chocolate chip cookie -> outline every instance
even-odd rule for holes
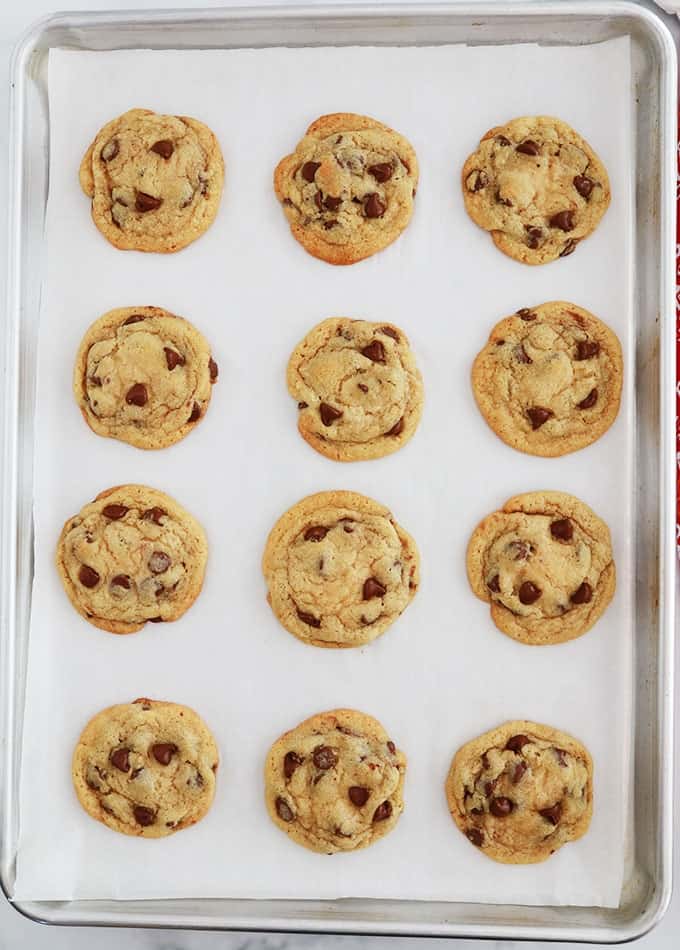
[[[168,495],[146,486],[133,484],[114,487],[102,492],[64,525],[57,547],[56,563],[65,591],[76,610],[93,625],[116,634],[137,632],[148,622],[174,621],[183,615],[199,595],[203,582],[208,550],[206,537],[199,523]]]
[[[268,811],[274,823],[295,842],[313,851],[326,854],[351,851],[369,846],[394,828],[403,810],[403,788],[407,758],[396,746],[379,722],[366,714],[350,709],[338,709],[313,716],[279,738],[270,749],[265,764],[265,798]]]
[[[467,572],[471,588],[477,597],[490,604],[492,620],[502,632],[523,643],[535,645],[555,644],[579,637],[592,627],[605,611],[615,592],[616,578],[609,531],[605,523],[582,501],[563,492],[539,491],[512,497],[502,508],[486,517],[474,531],[467,549]]]
[[[612,425],[619,411],[623,377],[623,363],[620,343],[612,330],[590,312],[571,303],[558,300],[522,310],[496,324],[484,349],[478,354],[472,369],[472,386],[478,406],[488,424],[503,441],[514,448],[532,455],[554,457],[578,450],[597,440]]]
[[[610,185],[605,167],[588,143],[573,129],[560,119],[546,116],[529,116],[515,119],[486,133],[475,152],[464,162],[462,184],[466,210],[475,223],[490,232],[495,245],[507,255],[525,264],[543,264],[571,254],[579,243],[595,230],[610,203]]]
[[[495,861],[511,864],[525,864],[543,862],[564,844],[582,837],[588,831],[593,809],[593,763],[588,751],[578,740],[552,727],[527,721],[512,721],[504,724],[465,744],[456,752],[446,782],[446,795],[453,820],[471,843]]]
[[[294,236],[310,254],[332,264],[345,265],[354,263],[372,255],[391,244],[407,226],[411,217],[418,180],[418,165],[415,151],[404,137],[379,121],[368,117],[349,113],[337,113],[320,117],[310,126],[294,152],[281,160],[274,173],[274,187]]]
[[[108,241],[119,249],[167,253],[178,251],[197,239],[210,227],[217,213],[223,188],[224,165],[219,143],[209,128],[194,118],[158,114],[144,109],[132,109],[106,124],[99,132],[85,154],[80,167],[80,184],[86,195],[92,199],[92,217],[96,226]]]
[[[263,558],[263,571],[268,587],[268,600],[277,618],[289,632],[310,645],[333,648],[357,647],[368,643],[386,631],[414,598],[419,582],[419,556],[414,540],[397,523],[387,508],[366,496],[348,491],[329,491],[308,496],[286,512],[275,525],[269,536]]]
[[[350,461],[378,458],[396,451],[410,439],[419,423],[423,404],[422,380],[405,334],[397,326],[345,318],[330,318],[317,325],[296,347],[288,363],[287,378],[289,392],[299,405],[298,428],[304,439],[321,454],[338,461]]]
[[[118,439],[143,449],[159,449],[174,444],[194,429],[206,413],[211,397],[211,390],[218,377],[218,365],[212,358],[209,345],[201,333],[186,320],[159,307],[118,308],[110,311],[89,326],[79,348],[74,369],[73,388],[75,397],[85,421],[97,435]]]
[[[196,823],[208,812],[214,797],[219,756],[215,741],[207,726],[196,712],[186,706],[142,698],[129,703],[112,706],[96,714],[86,726],[75,749],[72,762],[72,778],[79,801],[89,815],[116,831],[126,834],[154,838],[164,837]]]

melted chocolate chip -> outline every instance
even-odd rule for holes
[[[508,147],[512,144],[510,140],[505,136],[503,135],[499,135],[495,137],[495,142],[502,147]]]
[[[314,765],[320,770],[326,771],[334,767],[338,761],[338,754],[336,750],[328,746],[319,746],[314,751],[312,757]]]
[[[573,182],[575,188],[580,195],[586,200],[589,198],[595,184],[595,182],[587,176],[583,175],[578,175],[574,177]]]
[[[90,566],[84,564],[80,567],[78,576],[81,584],[87,588],[93,588],[100,582],[100,575]]]
[[[297,405],[298,410],[302,410],[308,408],[308,403],[307,403],[303,401],[299,401]]]
[[[161,574],[168,570],[172,562],[170,556],[166,553],[162,551],[154,551],[149,558],[148,565],[152,573],[157,574]]]
[[[391,754],[395,754],[396,750],[396,747],[394,742],[390,740],[388,740],[386,744],[388,749]]]
[[[525,605],[530,605],[536,602],[541,597],[542,593],[541,589],[530,581],[524,581],[520,586],[518,594],[520,602]]]
[[[390,179],[394,170],[391,163],[378,163],[368,167],[367,171],[380,183],[384,183]]]
[[[362,355],[374,362],[381,363],[386,363],[386,356],[383,344],[378,340],[373,340],[371,343],[361,349]]]
[[[323,197],[321,192],[317,191],[314,196],[314,202],[317,208],[320,212],[323,211]]]
[[[533,226],[525,226],[526,242],[527,246],[531,249],[537,249],[539,246],[544,233],[541,228]]]
[[[554,806],[539,810],[539,814],[547,820],[555,827],[561,819],[562,809],[561,803],[557,802]]]
[[[534,431],[540,428],[547,420],[551,418],[554,414],[551,410],[541,407],[531,407],[527,409],[527,415]]]
[[[142,315],[132,315],[125,320],[122,325],[126,326],[141,322],[147,319]]]
[[[392,814],[393,809],[390,801],[386,800],[379,805],[374,812],[372,821],[375,823],[388,819]]]
[[[397,342],[399,342],[399,335],[397,331],[393,328],[388,326],[384,326],[380,328],[380,332],[392,338]]]
[[[163,199],[153,196],[143,192],[136,191],[135,208],[139,213],[144,213],[157,210],[163,204]]]
[[[375,577],[370,577],[364,582],[362,595],[364,601],[366,601],[376,597],[383,597],[386,593],[386,589]]]
[[[138,824],[144,827],[152,825],[155,821],[156,816],[152,809],[139,805],[133,805],[133,811],[134,817]]]
[[[404,417],[402,417],[392,428],[385,433],[386,436],[397,436],[401,434],[404,428]]]
[[[287,802],[280,796],[276,800],[275,805],[277,814],[282,821],[288,823],[294,820],[295,816],[293,811]]]
[[[595,406],[597,402],[598,398],[598,392],[597,388],[593,388],[590,392],[582,401],[577,404],[579,409],[585,410],[589,409]]]
[[[295,752],[293,751],[288,751],[285,756],[283,765],[284,773],[286,780],[290,779],[297,768],[303,763],[304,759]]]
[[[483,845],[484,839],[483,833],[477,828],[471,828],[466,830],[465,834],[469,841],[475,846],[480,847]]]
[[[519,344],[515,349],[514,354],[517,362],[524,364],[532,364],[533,360],[529,357],[524,348],[523,344]]]
[[[527,139],[516,146],[516,151],[520,153],[532,156],[538,155],[540,151],[539,145],[534,140]]]
[[[126,394],[126,404],[142,407],[146,405],[148,401],[148,396],[147,387],[142,383],[135,383],[129,389]]]
[[[364,393],[368,393],[369,389],[370,388],[366,385],[362,383],[358,383],[358,388]]]
[[[151,753],[158,763],[166,767],[170,762],[173,756],[178,750],[174,744],[170,743],[156,743],[151,748]]]
[[[370,795],[369,789],[361,786],[351,786],[348,790],[348,796],[351,802],[357,807],[363,807],[369,799]]]
[[[195,402],[192,409],[191,413],[186,423],[194,423],[200,419],[201,415],[201,408],[199,404]]]
[[[522,308],[517,311],[517,314],[523,321],[528,322],[532,321],[536,319],[536,313],[528,308]]]
[[[320,525],[316,525],[308,527],[304,534],[304,539],[308,541],[319,542],[327,535],[329,529]]]
[[[574,593],[570,597],[571,602],[577,605],[587,604],[592,600],[593,592],[591,585],[588,582],[584,581]]]
[[[500,593],[499,574],[495,574],[487,583],[487,588],[491,591],[495,593]]]
[[[312,627],[317,629],[321,627],[321,620],[308,613],[302,612],[304,611],[297,610],[297,616],[302,622],[307,624]]]
[[[560,541],[568,542],[572,540],[573,534],[573,524],[569,518],[554,520],[550,525],[550,531],[553,538]]]
[[[103,162],[109,162],[119,154],[119,141],[115,138],[108,141],[101,150],[100,156]]]
[[[317,170],[320,166],[321,163],[311,161],[307,161],[301,168],[301,176],[308,182],[313,182]]]
[[[116,504],[112,504],[105,506],[102,510],[102,514],[107,518],[111,520],[118,520],[124,517],[129,510],[127,506]]]
[[[551,217],[549,222],[551,226],[566,232],[572,231],[575,226],[574,212],[571,210],[564,210],[555,214]]]
[[[569,239],[564,245],[559,255],[560,259],[566,257],[572,254],[576,248],[579,242],[575,239]]]
[[[129,576],[122,574],[114,576],[110,582],[110,585],[116,587],[120,587],[124,589],[129,590],[131,586],[131,582]]]
[[[130,770],[129,755],[129,749],[125,748],[119,748],[112,751],[109,757],[112,765],[120,771],[126,773]]]
[[[327,427],[343,416],[343,412],[328,404],[322,402],[319,407],[319,411],[322,423]]]
[[[211,383],[215,383],[218,379],[219,371],[218,365],[212,357],[210,357],[208,367],[209,365],[209,369],[210,379]]]
[[[142,520],[151,521],[158,525],[161,525],[161,518],[167,514],[165,510],[159,507],[154,507],[144,511],[142,515]]]
[[[586,340],[577,342],[576,360],[581,361],[592,358],[598,355],[600,351],[600,346],[599,342],[595,341]]]
[[[342,203],[342,197],[327,196],[324,201],[323,205],[325,209],[333,212],[337,211],[340,207]]]
[[[178,366],[185,366],[185,360],[183,356],[173,349],[168,347],[164,347],[164,351],[168,370],[171,371]]]
[[[512,784],[518,784],[521,779],[525,773],[528,767],[524,761],[519,761],[515,766],[512,777]]]
[[[509,816],[514,807],[513,801],[506,797],[500,796],[492,798],[489,807],[490,812],[496,817],[502,818]]]
[[[374,193],[367,197],[364,203],[364,213],[367,218],[374,219],[382,217],[386,210],[387,206],[380,198],[378,194]]]
[[[518,734],[509,738],[505,745],[505,749],[518,753],[521,753],[523,746],[530,743],[531,741],[525,734]]]
[[[477,192],[485,188],[488,183],[488,175],[482,170],[478,170],[471,183],[468,183],[468,187],[470,191]]]
[[[150,150],[166,160],[170,158],[174,151],[174,145],[172,141],[168,139],[162,139],[153,144]]]

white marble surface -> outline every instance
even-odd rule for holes
[[[388,938],[369,938],[266,935],[195,933],[133,930],[129,931],[82,928],[51,928],[31,922],[18,913],[0,896],[0,950],[152,950],[286,950],[379,950],[388,946]],[[7,178],[7,125],[9,86],[7,79],[9,58],[16,39],[35,20],[53,11],[60,0],[0,0],[0,67],[4,80],[0,86],[0,208],[6,208]],[[680,893],[676,893],[669,912],[659,926],[637,944],[643,950],[677,950],[680,945]],[[220,6],[219,0],[203,0],[194,4],[189,0],[177,3],[165,0],[77,0],[62,6],[94,9],[136,9],[160,7]],[[3,219],[0,223],[0,273],[4,278],[6,262],[6,227]],[[514,946],[511,942],[498,942],[494,944],[477,944],[473,941],[457,942],[457,950],[470,950],[474,947],[503,948]],[[394,938],[389,940],[389,950],[416,950],[416,940]],[[675,877],[680,877],[680,813],[676,819]],[[444,945],[445,941],[435,940],[422,945],[433,950]],[[676,737],[676,763],[680,763],[680,728]],[[680,768],[676,766],[676,788],[680,779]],[[675,679],[680,683],[680,661]],[[0,333],[3,316],[0,311]]]

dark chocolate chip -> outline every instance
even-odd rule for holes
[[[516,151],[520,153],[532,156],[538,155],[540,151],[539,145],[534,140],[527,139],[516,146]]]
[[[131,582],[129,576],[122,574],[114,576],[110,582],[111,586],[115,586],[123,588],[129,590],[131,586]]]
[[[168,513],[163,509],[159,507],[154,507],[144,511],[142,515],[142,520],[151,521],[160,526],[162,516],[163,518]]]
[[[520,586],[518,594],[520,602],[525,605],[530,605],[536,602],[541,597],[542,593],[541,589],[530,581],[524,581]]]
[[[566,752],[563,748],[554,747],[553,751],[554,751],[557,759],[561,767],[568,767],[566,759]]]
[[[519,761],[515,766],[513,773],[512,780],[513,784],[518,784],[522,778],[526,771],[528,767],[524,761]]]
[[[374,812],[372,820],[374,823],[388,819],[392,814],[393,809],[390,801],[386,800],[379,805]]]
[[[529,357],[524,348],[523,343],[516,346],[514,353],[516,359],[519,363],[528,364],[532,364],[533,360]]]
[[[164,351],[168,370],[171,371],[177,366],[185,366],[185,360],[183,356],[173,349],[168,347],[164,347]]]
[[[383,344],[378,340],[373,340],[371,343],[361,349],[361,353],[373,362],[382,363],[386,363],[386,356]]]
[[[578,175],[574,177],[573,182],[575,188],[580,195],[586,200],[589,198],[595,184],[595,182],[587,176],[583,175]]]
[[[479,848],[483,845],[484,839],[483,833],[477,828],[471,828],[465,831],[466,836],[471,843]]]
[[[383,183],[389,180],[393,173],[394,169],[391,163],[386,162],[384,163],[378,163],[368,167],[367,171],[379,182]]]
[[[209,365],[209,369],[210,379],[211,383],[215,383],[218,379],[219,371],[218,365],[212,357],[210,357],[208,367]]]
[[[321,627],[321,620],[308,613],[302,612],[304,611],[297,610],[297,615],[300,620],[308,625],[317,629]]]
[[[598,398],[598,392],[597,388],[593,388],[590,392],[582,401],[578,403],[578,408],[585,410],[594,407],[597,402]]]
[[[575,239],[571,239],[566,242],[561,251],[559,255],[560,259],[566,257],[572,254],[576,248],[579,242]]]
[[[328,404],[322,402],[319,407],[319,411],[322,422],[325,426],[329,426],[343,416],[343,412]]]
[[[366,385],[362,383],[358,383],[358,388],[364,393],[368,393],[369,389],[370,388]]]
[[[495,199],[497,203],[503,206],[508,207],[513,207],[513,204],[511,200],[503,197],[501,194],[500,190],[496,190]]]
[[[571,541],[573,536],[573,525],[570,519],[564,518],[551,522],[550,527],[551,535],[557,540],[567,542]]]
[[[302,166],[301,171],[302,177],[308,182],[313,182],[317,170],[320,166],[321,163],[309,161]]]
[[[309,541],[318,542],[322,540],[327,534],[329,529],[320,525],[309,526],[304,533],[304,539]]]
[[[119,154],[119,141],[115,138],[110,140],[105,144],[100,153],[101,159],[105,162],[109,162]]]
[[[325,209],[333,212],[337,211],[340,207],[342,203],[342,197],[327,196],[323,203]]]
[[[140,322],[144,321],[146,318],[142,315],[132,315],[125,320],[122,325],[125,326],[134,324]]]
[[[126,394],[126,403],[130,405],[134,405],[142,408],[148,401],[148,394],[147,387],[142,383],[135,383],[129,389]]]
[[[539,810],[539,814],[546,819],[553,825],[556,826],[561,819],[562,809],[561,803],[558,802],[551,807]]]
[[[527,415],[534,431],[540,428],[547,420],[551,418],[554,414],[551,410],[541,407],[531,407],[527,409]]]
[[[282,821],[288,823],[294,820],[295,816],[293,811],[287,802],[280,796],[276,800],[275,805],[277,814]]]
[[[588,582],[584,581],[574,593],[570,597],[571,602],[578,605],[587,604],[592,600],[593,591],[591,586]]]
[[[328,746],[319,746],[314,750],[312,758],[315,766],[322,771],[326,771],[334,767],[338,761],[338,754],[336,750]]]
[[[384,434],[387,436],[397,436],[401,434],[404,428],[404,417],[402,417],[389,431]]]
[[[82,585],[87,588],[94,588],[99,583],[100,575],[90,566],[84,564],[80,567],[78,576]]]
[[[503,147],[508,147],[512,144],[510,140],[504,135],[499,135],[495,137],[495,142],[499,145]]]
[[[390,337],[398,343],[400,338],[398,332],[393,328],[388,326],[384,326],[380,328],[380,332]]]
[[[487,583],[487,588],[491,591],[495,593],[499,593],[500,591],[499,574],[495,574]]]
[[[527,560],[531,552],[531,547],[528,542],[521,540],[517,540],[510,542],[507,546],[508,550],[514,561],[518,561]]]
[[[308,404],[304,401],[300,401],[297,406],[298,410],[302,410],[308,408]]]
[[[156,743],[151,748],[151,753],[160,765],[166,766],[169,764],[173,756],[178,750],[174,744],[170,743]]]
[[[387,206],[380,198],[378,194],[374,193],[367,197],[364,203],[364,213],[367,218],[375,219],[383,216],[386,210]]]
[[[492,798],[489,807],[490,812],[497,818],[507,817],[512,812],[514,805],[512,801],[506,797],[500,796]]]
[[[521,753],[522,747],[532,741],[525,734],[518,734],[509,738],[505,745],[505,749],[519,753]]]
[[[364,582],[363,589],[363,600],[365,601],[377,597],[383,597],[386,593],[386,589],[375,577],[370,577]]]
[[[144,827],[152,825],[155,821],[156,817],[155,813],[150,809],[144,806],[138,805],[133,805],[133,811],[134,817],[138,824]]]
[[[136,191],[135,208],[138,212],[144,213],[157,210],[163,204],[163,199],[155,197],[144,192]]]
[[[126,506],[117,504],[111,504],[106,506],[102,510],[102,514],[111,520],[118,520],[125,516],[129,509]]]
[[[369,799],[370,795],[369,789],[361,786],[351,786],[348,791],[348,796],[351,802],[357,807],[363,807]]]
[[[388,739],[387,746],[388,749],[391,754],[395,754],[396,750],[396,747],[393,741],[389,740]]]
[[[163,139],[156,142],[152,145],[150,150],[167,160],[171,157],[174,151],[174,145],[172,141],[168,139]]]
[[[148,618],[148,622],[155,623],[160,623],[164,622],[163,618],[160,616],[159,616],[152,618]]]
[[[517,315],[526,322],[532,321],[536,319],[536,315],[533,311],[528,308],[522,308],[517,311]]]
[[[580,361],[592,358],[598,355],[600,351],[600,342],[587,340],[585,341],[579,341],[577,344],[576,360]]]
[[[297,768],[303,763],[304,759],[295,752],[293,751],[288,751],[285,756],[283,765],[284,773],[286,780],[290,779]]]
[[[551,217],[549,222],[552,227],[557,228],[563,231],[568,232],[573,230],[575,226],[574,213],[572,210],[564,210],[555,214]]]
[[[201,416],[201,408],[199,404],[195,402],[192,409],[191,413],[187,421],[189,423],[195,423]]]
[[[323,211],[323,197],[321,192],[317,191],[314,196],[314,202],[317,208],[320,212]]]
[[[130,770],[129,755],[129,749],[125,748],[119,748],[115,750],[112,750],[109,757],[112,764],[120,771],[126,773]]]
[[[531,249],[537,249],[543,236],[543,232],[541,228],[532,226],[527,226],[525,229],[527,246]]]
[[[468,189],[473,192],[477,192],[485,188],[488,183],[488,175],[482,170],[478,170],[471,184],[468,182]]]
[[[148,565],[152,573],[157,574],[161,574],[168,570],[172,562],[170,556],[166,553],[162,551],[154,551],[149,558]]]

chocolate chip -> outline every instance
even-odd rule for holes
[[[514,354],[516,359],[519,363],[526,364],[532,364],[533,360],[529,357],[524,348],[523,344],[519,344],[515,349]]]
[[[84,564],[80,567],[78,576],[82,585],[87,588],[94,588],[99,583],[100,577],[96,570],[87,565]]]
[[[185,366],[185,360],[183,356],[176,351],[168,347],[164,347],[164,351],[168,370],[171,371],[177,366]]]
[[[528,767],[524,761],[521,761],[516,764],[513,772],[512,781],[513,784],[518,784],[521,779],[526,771]]]
[[[395,743],[388,739],[387,746],[388,749],[391,754],[395,754],[396,750],[396,748]]]
[[[333,212],[337,211],[340,207],[342,203],[342,197],[327,196],[324,201],[323,205],[325,209]]]
[[[551,418],[554,414],[551,410],[541,407],[531,407],[527,409],[527,416],[528,416],[534,431],[540,428],[547,420]]]
[[[564,210],[555,214],[551,217],[549,222],[552,227],[557,228],[563,231],[568,232],[574,229],[575,225],[574,214],[573,210]]]
[[[524,581],[520,586],[518,594],[520,602],[525,605],[530,605],[536,602],[542,595],[542,591],[534,584],[530,581]]]
[[[321,620],[308,613],[302,612],[304,611],[297,610],[297,615],[300,620],[305,623],[312,627],[317,629],[321,627]]]
[[[512,801],[506,797],[501,796],[492,798],[489,807],[490,813],[499,818],[507,817],[512,812],[514,805]]]
[[[277,814],[281,820],[287,823],[293,821],[295,816],[293,811],[287,802],[280,796],[276,800],[275,805]]]
[[[522,308],[517,311],[517,315],[526,322],[532,321],[536,319],[536,315],[533,311],[528,308]]]
[[[100,377],[98,376],[91,376],[88,380],[91,384],[97,387],[101,387],[102,385],[102,381]]]
[[[151,753],[160,765],[166,766],[169,764],[174,754],[178,751],[177,746],[171,743],[156,743],[151,748]]]
[[[571,239],[565,243],[562,250],[559,255],[560,258],[566,257],[573,253],[576,247],[579,242],[575,239]]]
[[[326,426],[330,426],[333,422],[342,417],[343,412],[328,404],[322,402],[319,407],[319,411],[322,423]]]
[[[509,543],[507,547],[510,554],[515,561],[527,560],[531,552],[531,547],[528,542],[521,540],[516,540]]]
[[[526,226],[525,229],[527,246],[531,249],[537,249],[543,236],[542,228],[530,226]]]
[[[386,800],[379,805],[374,812],[372,820],[374,823],[388,819],[392,814],[393,809],[390,801]]]
[[[354,529],[354,523],[350,520],[343,520],[343,530],[347,533],[353,533]]]
[[[387,436],[397,436],[401,434],[404,428],[404,417],[402,417],[389,431],[384,434]]]
[[[386,356],[383,344],[378,340],[373,340],[371,343],[361,349],[361,353],[373,362],[382,363],[386,363]]]
[[[154,551],[151,555],[148,562],[149,569],[155,574],[161,574],[168,570],[171,564],[171,559],[169,555],[162,551]]]
[[[112,520],[118,520],[125,516],[129,509],[126,506],[117,504],[112,504],[105,506],[102,510],[102,514],[106,517]]]
[[[523,746],[530,743],[531,741],[525,734],[518,734],[509,738],[505,745],[505,749],[518,753],[521,753]]]
[[[574,593],[570,597],[571,602],[578,605],[587,604],[592,600],[593,591],[591,586],[588,582],[584,581]]]
[[[144,827],[151,825],[155,822],[155,813],[150,809],[144,806],[138,805],[133,805],[133,811],[134,817],[138,824]]]
[[[482,816],[484,813],[484,809],[481,807],[475,807],[471,809],[470,810],[470,814],[473,815],[478,816]],[[466,789],[466,798],[468,794],[467,790]]]
[[[125,326],[134,324],[140,322],[144,321],[146,318],[142,315],[132,315],[125,320],[122,325]]]
[[[498,777],[492,781],[487,781],[484,785],[484,793],[487,798],[492,795],[498,782]]]
[[[598,392],[597,388],[593,388],[590,392],[582,401],[577,404],[580,409],[584,410],[592,408],[597,403],[598,397]]]
[[[129,576],[124,574],[120,574],[113,577],[110,582],[111,586],[120,587],[129,590],[131,586],[131,582]]]
[[[126,773],[130,770],[129,755],[129,749],[125,748],[119,748],[111,752],[109,757],[112,764],[120,771]]]
[[[105,144],[100,153],[101,159],[105,162],[109,162],[119,154],[119,141],[115,138],[110,140]]]
[[[368,393],[369,389],[369,387],[362,383],[358,383],[358,387],[362,392],[367,393]]]
[[[500,190],[496,190],[495,199],[497,203],[503,206],[508,207],[513,207],[513,204],[511,200],[503,197],[501,194]]]
[[[363,589],[363,600],[365,601],[377,597],[383,597],[386,593],[386,589],[375,577],[370,577],[364,582]]]
[[[195,402],[192,409],[191,413],[187,421],[189,423],[195,423],[201,416],[201,408],[199,404]]]
[[[512,143],[508,138],[503,135],[499,135],[495,137],[495,142],[499,145],[503,147],[509,147]]]
[[[540,150],[539,146],[534,140],[527,139],[516,146],[516,151],[520,153],[532,156],[538,155]]]
[[[320,525],[314,525],[307,529],[304,534],[304,539],[309,541],[318,542],[322,540],[327,534],[329,529]]]
[[[168,139],[164,139],[158,141],[151,146],[150,150],[167,160],[171,157],[174,151],[174,145],[172,141]]]
[[[134,405],[142,408],[148,401],[148,394],[146,386],[142,383],[134,383],[126,393],[126,403],[129,405]]]
[[[298,410],[302,410],[308,408],[308,404],[305,402],[301,401],[300,403],[299,401],[297,406]]]
[[[159,507],[154,507],[144,511],[142,515],[142,520],[151,521],[158,525],[161,523],[161,518],[167,514],[165,510]]]
[[[320,212],[323,211],[323,197],[321,192],[317,191],[314,196],[314,202],[317,208]]]
[[[210,379],[211,383],[215,383],[218,379],[219,371],[218,365],[212,357],[210,357],[208,367],[209,365],[209,369]]]
[[[488,183],[488,175],[482,170],[478,170],[477,172],[472,174],[468,179],[468,189],[473,192],[476,192],[485,188]]]
[[[465,834],[469,841],[475,846],[480,847],[483,845],[484,839],[483,833],[477,828],[471,828],[466,830]]]
[[[580,361],[592,358],[598,355],[600,351],[600,346],[599,342],[595,341],[586,340],[577,342],[576,360]]]
[[[302,166],[301,171],[302,177],[308,182],[313,182],[317,169],[321,166],[319,162],[308,161]]]
[[[574,177],[573,182],[575,188],[582,197],[587,200],[592,192],[595,182],[585,175],[578,175]]]
[[[386,210],[386,205],[375,192],[367,197],[364,203],[364,213],[367,218],[374,219],[382,217]]]
[[[499,574],[495,574],[487,583],[487,588],[491,591],[495,593],[500,593]]]
[[[338,761],[338,754],[335,749],[328,746],[319,746],[314,751],[312,756],[314,765],[319,769],[323,771],[327,771],[336,765]]]
[[[553,751],[554,751],[560,766],[564,767],[568,767],[566,759],[566,752],[563,748],[554,747]]]
[[[348,791],[348,796],[353,805],[359,808],[366,804],[370,796],[369,789],[359,786],[351,786]]]
[[[283,766],[286,780],[290,779],[297,768],[303,763],[304,759],[292,750],[285,754]]]
[[[388,326],[384,326],[380,328],[380,332],[392,338],[397,342],[399,342],[400,338],[396,330]]]
[[[367,171],[380,183],[384,183],[390,179],[394,170],[392,163],[384,162],[386,163],[378,163],[368,167]]]
[[[539,810],[539,814],[546,819],[553,825],[556,826],[561,819],[562,809],[561,803],[558,802],[551,807]]]
[[[550,530],[551,534],[556,540],[568,542],[572,540],[573,534],[573,525],[569,518],[554,520],[550,525]]]
[[[157,210],[163,204],[163,199],[155,197],[144,192],[136,191],[135,208],[138,212],[144,213]]]
[[[164,622],[163,618],[160,616],[159,616],[152,618],[148,618],[148,622],[155,623],[160,623]]]

